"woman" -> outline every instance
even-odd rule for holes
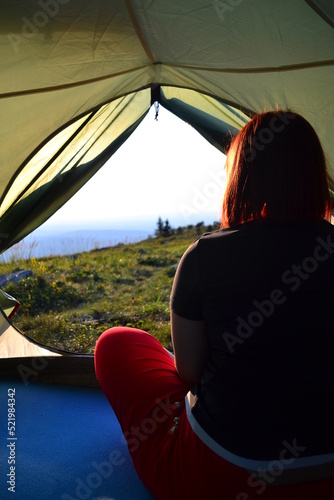
[[[332,425],[334,414],[334,364],[332,360],[334,341],[331,309],[334,298],[334,227],[330,224],[331,204],[324,154],[315,131],[305,119],[289,111],[276,111],[255,115],[232,142],[226,159],[227,183],[222,206],[222,229],[202,236],[189,247],[182,258],[175,277],[171,297],[171,330],[175,359],[148,333],[130,328],[113,328],[101,335],[96,347],[96,372],[101,386],[114,410],[123,430],[137,473],[156,499],[221,499],[246,500],[257,498],[275,500],[281,499],[328,500],[334,497],[334,435]]]

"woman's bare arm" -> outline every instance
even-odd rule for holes
[[[191,320],[182,317],[171,311],[171,328],[172,340],[174,351],[174,361],[176,369],[182,381],[192,387],[201,377],[207,358],[206,326],[204,322]]]

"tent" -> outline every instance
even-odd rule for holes
[[[0,252],[5,251],[42,224],[96,173],[138,126],[154,103],[158,103],[191,125],[213,145],[224,152],[230,139],[254,113],[277,108],[289,108],[302,114],[315,128],[323,145],[331,174],[334,175],[334,3],[328,0],[75,0],[12,0],[1,4],[0,33],[0,107],[2,123],[0,138]],[[2,310],[0,322],[1,381],[5,384],[12,380],[26,391],[34,391],[32,381],[39,381],[47,387],[57,383],[66,391],[81,386],[90,391],[97,387],[92,357],[65,353],[33,342],[17,330]],[[26,491],[21,498],[44,498],[40,491],[29,494],[37,484],[29,481],[29,466],[25,476]],[[97,492],[92,483],[80,483],[76,498]]]
[[[153,102],[157,101],[181,118],[190,123],[214,145],[224,150],[224,137],[239,128],[250,114],[266,109],[289,106],[306,117],[315,127],[322,141],[330,164],[334,165],[333,138],[333,59],[334,45],[333,22],[333,3],[328,0],[283,0],[279,2],[268,0],[191,1],[87,0],[14,0],[2,4],[0,50],[1,78],[0,105],[3,126],[0,141],[1,158],[0,205],[1,252],[11,246],[46,220],[58,209],[97,171],[142,121]]]

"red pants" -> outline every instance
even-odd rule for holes
[[[95,368],[100,385],[112,407],[121,426],[136,470],[143,483],[157,500],[176,500],[183,499],[201,500],[208,498],[215,500],[332,500],[334,496],[334,479],[292,486],[270,486],[251,481],[246,471],[224,460],[207,447],[194,433],[189,425],[184,406],[184,398],[189,389],[179,378],[175,369],[173,359],[157,340],[149,334],[138,329],[115,327],[104,332],[97,342],[95,354]],[[172,432],[169,432],[175,425],[174,417],[181,419]]]

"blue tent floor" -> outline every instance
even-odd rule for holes
[[[135,471],[117,420],[103,393],[98,389],[79,388],[31,383],[25,386],[22,381],[0,381],[0,500],[12,498],[19,500],[71,500],[75,499],[116,500],[120,499],[133,500],[149,500],[153,499],[139,479]],[[8,391],[11,387],[15,389],[15,436],[9,436],[8,425],[13,422],[8,420]],[[11,465],[16,467],[12,471],[12,480],[15,472],[15,494],[9,490],[10,470]],[[15,460],[15,465],[9,464],[10,460]]]

